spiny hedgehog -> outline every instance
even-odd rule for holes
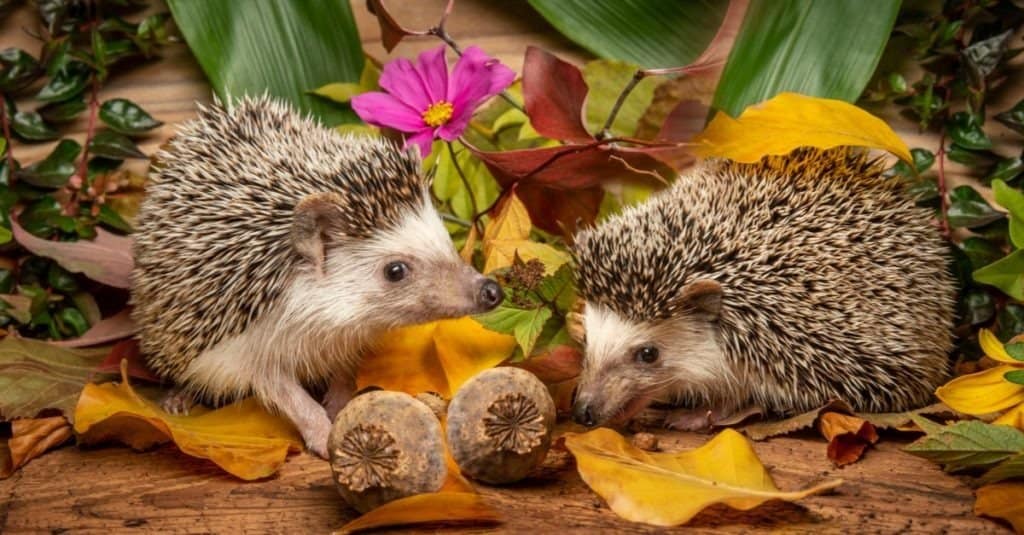
[[[402,152],[389,142],[370,137],[345,137],[293,112],[287,105],[265,98],[240,100],[234,107],[200,107],[197,119],[185,124],[157,158],[140,212],[135,240],[132,302],[143,354],[154,371],[178,384],[182,395],[168,401],[200,399],[221,401],[251,394],[298,425],[308,448],[324,457],[330,420],[351,396],[357,359],[378,333],[393,327],[491,310],[503,299],[500,287],[465,264],[458,256],[428,194],[428,180],[421,174],[418,152]],[[305,389],[327,387],[326,411]]]
[[[786,157],[768,157],[753,165],[710,160],[646,202],[623,211],[597,227],[580,232],[574,245],[579,292],[585,303],[582,315],[586,354],[574,411],[575,420],[588,425],[624,420],[654,401],[674,402],[695,410],[678,414],[673,428],[697,429],[753,406],[779,416],[810,410],[837,397],[859,411],[899,411],[927,403],[946,375],[956,290],[948,269],[946,245],[930,222],[930,212],[914,205],[894,179],[886,178],[879,163],[852,149],[801,149]]]

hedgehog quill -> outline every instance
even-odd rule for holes
[[[366,137],[344,137],[301,116],[283,104],[266,97],[241,100],[230,109],[216,104],[199,110],[198,118],[185,124],[157,157],[138,220],[134,252],[136,260],[131,298],[143,353],[151,368],[177,385],[163,405],[173,412],[183,412],[199,400],[218,403],[251,394],[294,422],[311,451],[325,458],[331,420],[353,395],[356,363],[375,337],[393,327],[489,311],[503,300],[500,286],[461,261],[432,203],[417,151],[402,151],[388,141]],[[309,389],[326,390],[324,405],[313,398]]]
[[[681,405],[668,425],[681,429],[702,429],[752,406],[782,416],[814,409],[833,399],[843,399],[856,410],[874,412],[900,411],[926,404],[947,375],[955,299],[955,285],[948,268],[948,251],[927,210],[915,206],[896,179],[884,177],[881,166],[860,151],[801,149],[786,157],[768,157],[753,165],[710,160],[651,199],[577,235],[575,246],[578,290],[585,303],[582,320],[585,342],[584,366],[574,408],[574,419],[588,426],[625,420],[655,400]]]

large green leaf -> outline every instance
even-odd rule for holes
[[[725,0],[529,0],[530,4],[561,33],[600,57],[627,61],[648,68],[681,66],[689,64],[707,47],[722,22],[729,2]]]
[[[167,0],[175,21],[219,97],[223,100],[267,92],[291,102],[303,112],[311,113],[328,125],[358,121],[356,115],[343,107],[311,95],[309,91],[333,82],[358,82],[364,61],[357,29],[347,0],[316,0],[294,1],[266,0]]]
[[[853,101],[857,99],[872,76],[893,27],[900,4],[899,0],[877,0],[870,2],[859,0],[752,0],[718,85],[714,102],[715,107],[736,117],[748,106],[768,99],[782,92],[795,92],[807,95]]]

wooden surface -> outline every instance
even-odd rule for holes
[[[234,533],[321,533],[338,527],[355,514],[343,506],[333,488],[327,463],[303,454],[292,457],[278,477],[256,483],[240,483],[207,462],[189,458],[168,447],[141,454],[118,447],[90,450],[67,447],[36,460],[8,480],[0,482],[0,533],[47,532],[111,532],[136,531]],[[810,497],[799,504],[771,503],[746,514],[718,506],[701,514],[687,528],[695,532],[748,532],[755,528],[786,532],[974,533],[1005,532],[999,524],[972,515],[972,490],[959,480],[946,475],[930,463],[898,451],[902,443],[888,437],[860,463],[838,471],[825,459],[825,442],[812,437],[775,439],[755,446],[783,490],[835,477],[847,480],[833,495]],[[571,464],[548,476],[503,489],[480,488],[507,519],[502,529],[512,532],[592,531],[646,532],[655,530],[620,520],[580,481]],[[571,61],[585,60],[586,53],[557,34],[523,2],[459,1],[448,28],[461,43],[478,45],[519,71],[527,44],[542,46]],[[112,78],[100,98],[127,97],[167,124],[140,143],[150,153],[173,132],[174,124],[193,116],[194,102],[209,100],[211,92],[185,46],[169,46],[161,60]],[[411,27],[428,27],[440,12],[443,0],[406,2],[390,1],[399,20]],[[34,16],[22,11],[0,25],[3,47],[18,46],[34,51],[39,47],[23,29],[34,27]],[[365,49],[379,59],[389,58],[379,43],[379,29],[361,0],[352,1]],[[937,149],[936,137],[918,134],[911,123],[897,120],[896,126],[911,145]],[[667,448],[699,446],[707,436],[662,432],[662,445]],[[16,147],[16,154],[25,164],[50,151],[52,143]],[[432,40],[414,40],[401,44],[395,54],[410,56],[437,44]],[[1020,73],[1015,74],[1015,89],[1000,96],[999,110],[1021,97]],[[993,132],[998,148],[1010,146],[1011,134],[997,125]],[[70,126],[80,140],[84,131],[84,120]],[[953,182],[958,180],[960,167],[950,165]],[[142,173],[145,162],[134,162],[132,168]]]

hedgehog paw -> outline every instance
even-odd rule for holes
[[[184,389],[179,387],[175,387],[165,395],[160,404],[163,410],[173,415],[188,415],[192,407],[197,404],[192,394]]]
[[[329,420],[323,419],[319,424],[309,427],[303,427],[302,433],[305,444],[308,451],[324,459],[328,459],[327,444],[331,426]]]

